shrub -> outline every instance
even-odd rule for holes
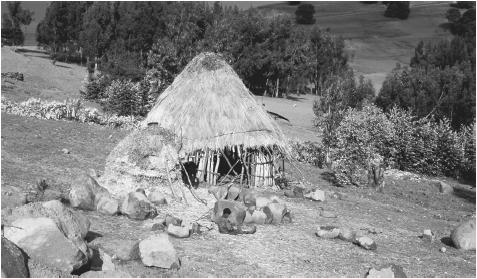
[[[137,91],[135,84],[129,81],[123,80],[114,80],[106,89],[102,97],[99,101],[103,109],[108,112],[116,113],[119,115],[133,115],[137,114],[137,108],[135,100]]]
[[[394,134],[394,127],[380,108],[370,105],[361,110],[353,109],[348,109],[345,113],[343,118],[336,132],[337,141],[336,147],[331,149],[331,157],[334,162],[333,168],[339,184],[352,184],[360,186],[366,183],[368,166],[372,160],[376,160],[381,158],[385,165],[392,165],[392,161],[395,151],[393,146]]]
[[[104,97],[104,92],[105,94],[106,89],[111,83],[111,81],[109,77],[105,75],[99,74],[95,78],[91,79],[86,85],[84,91],[80,91],[82,97],[87,100],[98,100]]]
[[[323,146],[317,143],[308,141],[302,142],[297,141],[295,142],[291,142],[290,144],[292,151],[292,155],[294,159],[300,162],[304,162],[318,167],[322,168],[325,162],[325,154]]]
[[[295,12],[296,18],[296,22],[299,24],[313,24],[315,23],[314,14],[315,13],[314,6],[311,4],[300,4]]]
[[[407,19],[410,13],[410,5],[409,1],[394,1],[388,3],[384,15],[386,17],[402,19]]]

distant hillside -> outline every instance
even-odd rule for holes
[[[449,7],[449,2],[411,2],[411,14],[407,20],[391,19],[383,16],[385,6],[381,4],[365,4],[358,2],[305,2],[314,4],[316,24],[324,29],[328,29],[333,33],[345,39],[347,51],[350,57],[350,65],[359,73],[372,80],[374,87],[379,90],[386,75],[399,63],[408,66],[415,47],[420,40],[434,40],[451,36],[448,32],[439,27],[443,23],[448,22],[445,18],[445,13]],[[288,13],[294,16],[296,6],[291,6],[286,2],[259,7],[260,9]]]

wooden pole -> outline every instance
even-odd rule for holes
[[[257,160],[257,155],[255,151],[253,154],[252,152],[252,157],[251,159],[253,163],[252,178],[253,184],[252,182],[254,188],[255,186],[256,188],[257,183],[256,185],[257,180],[256,182]]]
[[[237,152],[239,160],[242,162],[241,174],[239,175],[241,176],[240,181],[240,185],[243,185],[244,171],[245,167],[244,160],[243,160],[241,151],[239,147],[237,145],[236,149],[237,147]]]
[[[220,152],[217,152],[217,160],[215,168],[214,179],[214,185],[218,184],[217,183],[218,175],[218,170],[220,162]]]

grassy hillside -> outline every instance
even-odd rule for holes
[[[330,2],[326,1],[314,2],[301,2],[314,4],[316,25],[324,29],[329,29],[332,34],[344,37],[347,51],[350,57],[350,64],[357,72],[372,80],[374,87],[379,90],[386,74],[390,72],[397,63],[408,66],[415,47],[420,40],[434,40],[451,36],[448,32],[438,26],[446,21],[445,14],[450,2],[446,1],[437,1],[429,2],[415,1],[411,2],[411,12],[408,20],[391,19],[383,16],[385,6],[381,4],[364,4],[357,1],[353,2]],[[278,11],[294,15],[297,6],[290,6],[285,2],[261,7],[261,9]]]

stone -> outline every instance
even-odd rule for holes
[[[282,203],[282,201],[277,197],[279,196],[273,195],[269,196],[261,195],[262,196],[257,196],[255,200],[255,205],[257,209],[261,209],[265,207],[269,204],[274,202],[278,203]]]
[[[440,193],[446,194],[453,193],[453,187],[446,183],[441,181],[435,181],[435,183],[434,183],[439,189]]]
[[[90,210],[92,211],[96,209],[95,204],[95,188],[100,187],[98,183],[91,176],[87,175],[79,175],[72,183],[71,188],[68,196],[70,203],[72,207],[81,209],[86,210]]]
[[[179,238],[186,238],[190,236],[190,228],[185,226],[176,226],[172,224],[169,224],[167,228],[167,231],[169,235]]]
[[[232,185],[228,190],[226,198],[228,200],[239,200],[241,192],[241,189],[238,187],[234,185]]]
[[[194,222],[193,224],[192,222],[191,234],[200,234],[202,232],[201,229],[201,225],[196,222]]]
[[[11,186],[3,186],[2,184],[1,191],[1,208],[12,208],[21,206],[27,203],[27,194],[21,191],[19,188]]]
[[[86,255],[76,246],[74,242],[67,238],[58,228],[56,224],[52,219],[42,217],[38,218],[25,218],[19,219],[13,222],[11,227],[4,228],[4,236],[26,252],[29,257],[42,264],[49,267],[56,268],[62,271],[70,273],[87,263],[88,259]]]
[[[326,218],[336,218],[339,217],[335,214],[329,211],[323,210],[320,212],[320,216]]]
[[[341,227],[340,230],[340,234],[339,232],[338,238],[344,241],[353,242],[355,239],[355,235],[356,233],[351,229],[347,227]]]
[[[435,236],[433,232],[432,234],[432,231],[428,229],[426,229],[425,231],[424,229],[422,236],[421,236],[423,240],[424,240],[428,241],[432,243],[435,239]]]
[[[146,266],[153,266],[167,269],[176,268],[180,268],[180,260],[178,256],[174,247],[170,241],[168,235],[164,233],[160,233],[162,234],[153,235],[143,240],[139,244],[139,248],[140,256],[142,263]]]
[[[256,206],[256,192],[252,190],[245,189],[244,188],[242,192],[243,200],[243,201],[246,207],[255,206]]]
[[[325,192],[321,190],[317,189],[314,190],[304,195],[304,197],[310,199],[314,201],[325,201]]]
[[[19,247],[9,240],[2,236],[1,241],[1,278],[26,278],[30,276],[27,263],[27,256],[21,251]]]
[[[64,148],[60,151],[62,151],[62,153],[66,154],[70,154],[70,151],[68,149]]]
[[[229,219],[224,218],[220,218],[215,222],[217,223],[219,232],[223,234],[237,235],[240,234],[252,234],[256,232],[256,226],[247,224],[235,224],[231,223]]]
[[[114,215],[118,213],[119,211],[119,202],[111,196],[107,195],[108,196],[103,196],[97,200],[96,205],[96,210],[101,213],[107,215]]]
[[[182,225],[182,221],[181,219],[176,217],[169,214],[167,214],[163,222],[163,223],[166,227],[170,225],[171,224],[176,226],[180,226]]]
[[[364,236],[356,238],[354,243],[365,249],[370,250],[375,250],[377,249],[377,245],[374,240],[366,236]]]
[[[156,191],[152,191],[148,196],[149,201],[153,203],[155,205],[162,205],[167,204],[167,201],[165,196],[164,193],[161,192],[157,190]]]
[[[52,201],[43,202],[42,205],[47,211],[45,215],[47,217],[54,219],[57,224],[59,228],[69,239],[73,240],[80,239],[84,239],[88,232],[90,227],[90,223],[88,219],[83,215],[78,212],[75,212],[68,208],[58,200],[50,200]]]
[[[254,223],[253,222],[252,213],[248,210],[247,209],[246,213],[243,223],[246,224]]]
[[[388,264],[383,266],[376,269],[374,268],[369,269],[365,277],[368,278],[407,278],[406,274],[405,274],[403,269],[401,266],[393,264]]]
[[[99,178],[99,176],[96,171],[95,169],[91,168],[89,170],[88,168],[87,174],[93,178]]]
[[[332,239],[336,238],[338,237],[340,233],[340,229],[332,226],[320,226],[320,227],[316,233],[317,236],[321,238]]]
[[[284,216],[288,213],[287,208],[283,203],[272,202],[263,208],[263,212],[267,215],[267,219],[266,223],[276,224],[280,224],[283,220]]]
[[[255,210],[252,215],[252,223],[256,224],[260,224],[261,225],[265,224],[266,218],[267,220],[267,216],[263,211],[257,210]]]
[[[300,198],[304,198],[304,195],[306,191],[306,189],[298,186],[296,186],[293,188],[293,192],[295,196],[295,197]]]
[[[246,208],[239,202],[235,201],[221,200],[217,200],[214,207],[212,222],[213,221],[215,222],[221,218],[225,218],[229,220],[232,224],[237,225],[242,224],[245,218],[246,212]]]
[[[475,217],[471,219],[462,223],[455,228],[452,232],[450,236],[456,248],[464,250],[476,250],[476,221]]]
[[[120,271],[114,270],[115,271],[107,270],[102,270],[100,271],[89,271],[84,273],[79,276],[81,278],[132,278],[132,275],[129,273],[124,271]]]
[[[448,250],[444,247],[441,247],[440,250],[440,252],[444,253]]]
[[[139,259],[139,241],[135,240],[116,238],[117,237],[112,238],[103,237],[93,240],[89,245],[93,245],[99,248],[109,255],[111,255],[111,258],[115,258],[122,261],[128,261],[135,260]]]
[[[151,231],[165,231],[167,227],[162,223],[157,223],[153,224],[153,225],[151,229]]]
[[[294,190],[292,190],[288,189],[290,190],[285,190],[284,193],[285,196],[289,198],[297,198],[294,192],[292,191]]]
[[[132,219],[141,220],[148,218],[154,218],[157,214],[153,205],[147,198],[143,193],[137,192],[130,192],[125,198],[122,203],[120,208],[120,212],[125,215]]]

